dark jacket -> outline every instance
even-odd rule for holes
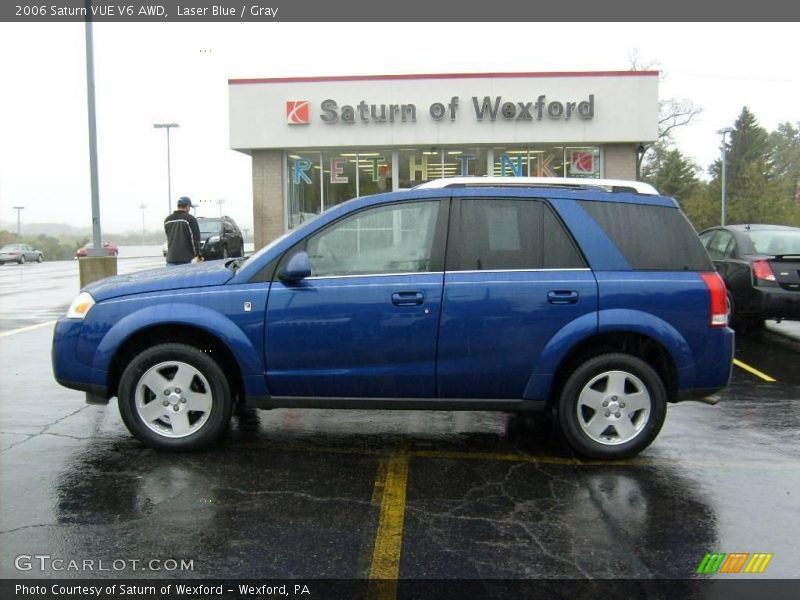
[[[165,219],[164,226],[167,237],[168,248],[166,258],[167,262],[174,263],[188,263],[196,257],[200,256],[200,233],[198,223],[194,216],[185,211],[177,210]]]

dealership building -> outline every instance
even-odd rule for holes
[[[354,197],[411,187],[436,178],[463,175],[635,178],[637,155],[641,145],[656,140],[658,125],[658,71],[624,71],[614,72],[514,73],[363,76],[229,79],[231,148],[252,156],[254,223],[256,249],[327,208]]]

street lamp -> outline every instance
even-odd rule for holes
[[[727,153],[726,134],[733,134],[734,128],[729,127],[718,130],[716,133],[722,135],[721,156],[722,163],[721,178],[721,224],[723,227],[726,223],[726,206],[727,202],[726,193],[726,157]]]
[[[219,210],[219,216],[221,219],[222,215],[222,206],[225,202],[225,199],[223,198],[218,198],[217,201],[218,206]]]
[[[156,128],[161,128],[166,129],[167,149],[167,160],[168,182],[168,206],[167,215],[171,212],[172,205],[171,198],[171,178],[170,155],[170,128],[178,128],[180,124],[174,123],[159,123],[152,125]]]
[[[21,210],[22,210],[26,207],[20,206],[14,206],[13,209],[17,210],[17,235],[16,239],[17,243],[20,243],[20,216]]]
[[[146,245],[145,244],[145,209],[147,208],[147,204],[142,203],[139,208],[142,210],[142,246]]]

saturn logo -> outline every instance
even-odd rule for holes
[[[287,123],[291,125],[309,124],[309,101],[286,101],[286,111]]]

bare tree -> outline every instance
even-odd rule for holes
[[[689,124],[702,112],[702,108],[696,107],[691,100],[687,99],[678,100],[673,98],[659,100],[658,136],[656,142],[640,143],[637,149],[636,168],[636,179],[641,179],[641,167],[646,155],[652,154],[656,146],[660,145],[664,147],[670,146],[673,142],[671,134],[675,128],[684,126]],[[663,81],[665,76],[657,61],[645,61],[640,55],[637,47],[627,53],[631,71],[660,70],[659,81]]]

